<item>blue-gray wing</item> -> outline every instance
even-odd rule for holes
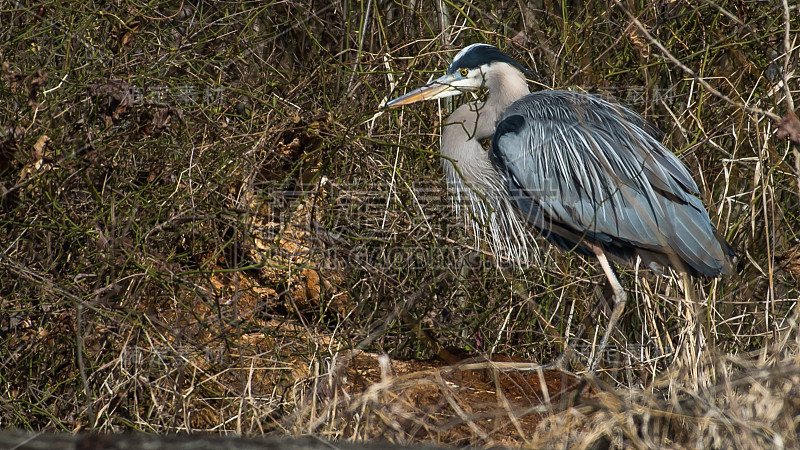
[[[639,254],[647,261],[713,276],[724,272],[731,248],[719,238],[697,194],[697,186],[680,160],[660,143],[640,116],[623,106],[610,103],[596,96],[567,91],[546,91],[529,94],[507,108],[497,126],[491,150],[492,161],[502,174],[521,214],[544,233],[546,237],[560,246],[588,253],[588,249],[580,243],[586,239],[599,243],[618,260],[631,261]]]

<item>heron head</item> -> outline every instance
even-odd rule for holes
[[[444,75],[432,81],[426,85],[410,92],[387,103],[384,108],[392,108],[425,100],[439,99],[458,95],[464,92],[477,90],[484,87],[487,76],[495,63],[504,63],[523,72],[527,71],[510,57],[493,45],[485,44],[473,44],[461,50],[456,56]]]

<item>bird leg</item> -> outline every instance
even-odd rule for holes
[[[607,328],[601,340],[598,350],[591,359],[588,364],[588,369],[590,373],[594,372],[599,361],[604,355],[609,339],[615,328],[624,309],[627,299],[627,295],[611,266],[602,248],[597,245],[587,245],[594,252],[602,267],[610,283],[614,293],[614,304]]]
[[[701,369],[701,360],[702,351],[704,347],[708,348],[713,347],[713,335],[708,325],[707,318],[706,304],[697,293],[690,277],[686,272],[681,273],[687,312],[687,324],[683,329],[695,338],[693,343],[687,343],[688,360],[692,369],[695,381],[698,377],[698,374]],[[713,364],[706,366],[713,375]]]

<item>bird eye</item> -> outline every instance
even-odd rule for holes
[[[462,77],[466,77],[468,75],[469,71],[467,69],[463,68],[461,69],[460,70],[460,74]]]

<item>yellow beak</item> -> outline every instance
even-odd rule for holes
[[[459,87],[454,84],[459,79],[457,75],[453,74],[447,74],[432,81],[426,85],[410,92],[387,103],[383,108],[393,108],[414,103],[420,101],[444,98],[461,94],[463,87]]]

